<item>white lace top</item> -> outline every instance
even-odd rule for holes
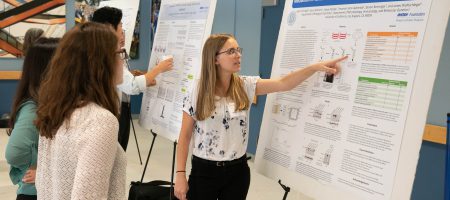
[[[60,200],[69,199],[90,199],[94,200],[107,199],[125,199],[126,175],[126,161],[125,154],[118,142],[118,122],[116,117],[109,111],[95,104],[89,104],[81,108],[76,109],[71,116],[69,120],[63,123],[52,140],[46,139],[44,136],[39,138],[37,173],[36,178],[36,184],[38,199],[45,200],[56,199]]]
[[[235,112],[235,104],[231,99],[223,97],[216,97],[215,109],[212,116],[202,121],[197,121],[195,116],[198,93],[197,82],[192,88],[190,94],[183,100],[183,111],[190,115],[196,120],[194,125],[193,136],[194,145],[193,148],[193,155],[204,159],[216,161],[222,161],[233,160],[242,157],[246,152],[248,140],[248,129],[250,109],[243,111]],[[250,105],[255,95],[256,87],[256,83],[259,77],[255,76],[241,76],[249,101]]]

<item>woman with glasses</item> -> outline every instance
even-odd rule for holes
[[[169,58],[160,62],[145,74],[141,74],[139,73],[135,76],[131,73],[127,62],[123,67],[123,82],[119,85],[117,87],[119,91],[119,97],[121,100],[121,105],[119,123],[119,134],[118,141],[126,152],[129,139],[131,114],[130,99],[129,95],[137,95],[145,91],[147,87],[154,86],[156,82],[155,78],[160,74],[173,69],[173,58]],[[93,14],[92,21],[113,26],[119,41],[121,47],[125,46],[124,32],[122,26],[122,12],[120,9],[106,6],[96,10]],[[126,62],[128,58],[125,53],[125,49],[123,49],[122,57]]]
[[[116,86],[122,82],[122,61],[120,57],[119,42],[111,26],[89,22],[74,27],[64,35],[49,66],[49,69],[39,91],[39,102],[36,123],[40,135],[39,140],[36,185],[38,199],[121,199],[125,199],[126,161],[125,153],[117,141],[119,105]]]
[[[202,66],[200,80],[195,84],[190,93],[184,100],[182,125],[178,142],[175,194],[180,200],[217,200],[246,200],[250,182],[250,170],[247,164],[246,152],[248,139],[249,108],[255,95],[263,95],[274,92],[291,90],[316,72],[321,71],[334,74],[339,72],[339,63],[347,57],[312,64],[301,69],[296,70],[286,76],[275,79],[261,79],[257,77],[243,76],[237,75],[241,68],[241,62],[242,50],[233,36],[226,34],[217,34],[209,37],[204,46],[202,56]],[[191,138],[193,136],[192,167],[188,183],[185,169]]]

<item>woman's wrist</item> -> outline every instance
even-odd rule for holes
[[[318,66],[318,63],[313,63],[315,64],[311,64],[307,67],[305,69],[311,70],[313,72],[321,71],[320,70]]]
[[[162,73],[162,68],[161,70],[162,66],[161,68],[161,63],[159,63],[154,67],[153,72],[154,70],[155,74],[159,75],[158,74]]]
[[[156,69],[153,69],[151,70],[145,74],[145,75],[147,82],[147,83],[151,83],[156,77],[159,73],[158,73]]]

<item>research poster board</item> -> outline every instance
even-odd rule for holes
[[[337,0],[286,0],[272,70],[272,77],[279,77],[316,61],[348,56],[347,60],[341,63],[341,73],[336,76],[318,72],[293,90],[269,95],[266,103],[256,155],[255,165],[258,172],[276,180],[281,179],[283,183],[315,199],[409,199],[411,193],[428,107],[448,18],[450,5],[448,0],[405,0],[401,1],[385,0],[370,1],[366,0],[341,1]]]
[[[216,0],[163,0],[161,4],[157,28],[148,69],[150,70],[161,60],[168,56],[173,56],[174,60],[174,67],[171,71],[160,74],[157,78],[157,82],[156,86],[148,87],[143,97],[140,115],[139,124],[146,129],[151,129],[156,133],[173,141],[177,141],[180,130],[182,118],[182,102],[190,88],[194,80],[199,77],[201,65],[201,54],[204,43],[209,36],[211,31],[216,3]]]

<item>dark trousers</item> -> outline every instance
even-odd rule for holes
[[[245,156],[240,163],[233,163],[229,165],[219,166],[212,161],[208,161],[197,157],[192,159],[192,170],[188,180],[189,188],[187,196],[189,200],[245,200],[247,195],[250,183],[250,170]]]
[[[130,125],[131,115],[130,104],[126,102],[121,102],[121,109],[119,121],[119,128],[118,139],[119,143],[125,151],[126,151],[129,139],[130,131]]]
[[[37,196],[35,195],[30,195],[18,194],[16,200],[37,200]]]

